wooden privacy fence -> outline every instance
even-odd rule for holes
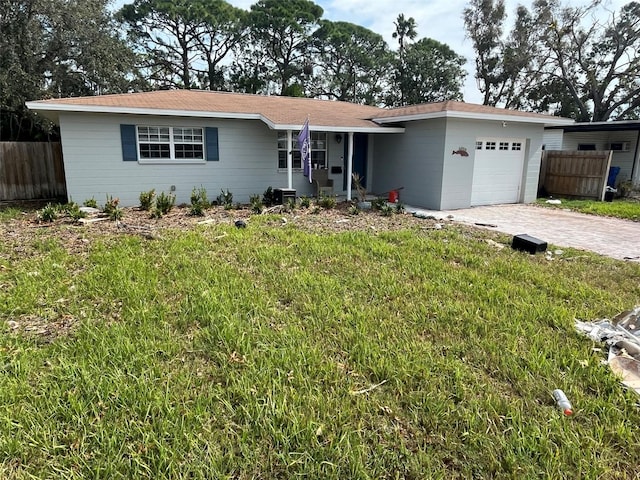
[[[45,199],[66,199],[66,188],[61,143],[33,142],[0,142],[0,201],[16,201]]]
[[[612,155],[612,151],[558,151],[551,150],[543,152],[539,184],[539,191],[545,191],[549,195],[570,197],[593,198],[603,201],[605,192]]]

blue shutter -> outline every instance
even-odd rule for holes
[[[213,127],[205,127],[206,145],[206,161],[219,161],[218,133],[218,129]]]
[[[120,124],[121,135],[121,139],[123,156],[123,161],[138,161],[137,149],[136,134],[136,129],[135,125]]]

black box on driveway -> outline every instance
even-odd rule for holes
[[[542,252],[546,251],[547,247],[547,242],[544,241],[526,234],[521,234],[513,237],[512,244],[512,248],[516,250],[525,251],[531,254],[534,254],[538,252]]]

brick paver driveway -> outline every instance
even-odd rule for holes
[[[450,215],[457,221],[474,225],[478,223],[496,225],[487,228],[514,235],[525,233],[543,240],[558,247],[571,247],[590,251],[618,259],[640,261],[640,223],[612,218],[602,217],[557,209],[546,208],[533,205],[516,204],[512,205],[484,206],[466,209],[445,211],[422,211],[441,219],[445,219]]]

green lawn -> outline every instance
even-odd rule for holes
[[[561,205],[555,205],[546,203],[546,198],[544,199],[538,199],[537,203],[543,206],[552,208],[569,209],[583,213],[620,218],[640,222],[640,201],[635,199],[615,199],[611,202],[603,202],[592,200],[583,200],[561,199]]]
[[[286,225],[277,217],[253,217],[246,230],[217,224],[170,232],[153,241],[135,235],[87,233],[101,229],[65,225],[24,227],[29,235],[21,238],[6,219],[0,259],[0,478],[208,479],[335,478],[637,478],[640,413],[635,395],[625,391],[601,361],[604,355],[574,330],[573,321],[611,316],[638,303],[640,296],[640,265],[567,251],[552,261],[486,243],[488,232],[449,225],[439,231],[413,223],[394,233],[369,230],[332,233],[298,228],[292,215]],[[564,388],[577,413],[566,418],[553,406],[552,389]],[[507,244],[508,237],[490,236]]]

